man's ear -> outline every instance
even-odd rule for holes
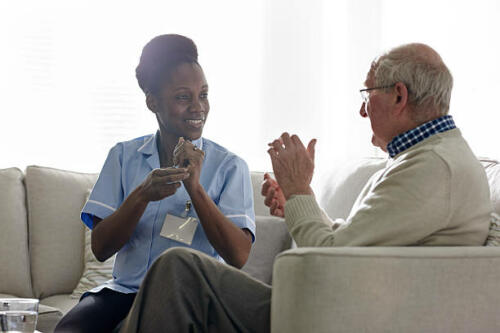
[[[146,104],[149,110],[155,113],[158,111],[158,101],[156,97],[152,94],[151,93],[147,93],[146,96]]]
[[[401,82],[397,82],[394,87],[395,91],[395,98],[396,96],[395,105],[396,109],[399,113],[405,109],[407,105],[408,101],[408,90],[405,84]]]

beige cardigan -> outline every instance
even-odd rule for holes
[[[487,235],[492,208],[488,183],[484,170],[457,128],[445,132],[436,134],[400,153],[388,162],[386,168],[374,174],[365,186],[356,201],[346,221],[337,219],[334,223],[322,212],[313,195],[301,195],[293,196],[285,203],[285,220],[291,234],[299,246],[389,246],[422,245],[432,246],[443,245],[483,245]]]

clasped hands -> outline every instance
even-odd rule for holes
[[[188,192],[194,187],[199,185],[200,175],[205,153],[190,142],[181,137],[180,138],[174,150],[173,155],[174,167],[161,168],[155,169],[150,173],[141,185],[146,201],[157,201],[169,196],[173,195],[180,186],[182,181]]]
[[[280,217],[284,217],[284,207],[285,203],[292,195],[301,194],[314,194],[310,186],[314,170],[314,159],[316,139],[312,139],[306,148],[297,135],[290,136],[286,131],[279,138],[268,144],[271,148],[267,149],[271,159],[275,180],[267,173],[264,176],[261,193],[265,198],[264,202],[269,208],[272,215]]]

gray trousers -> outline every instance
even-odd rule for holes
[[[149,270],[144,279],[130,311],[120,332],[255,332],[262,333],[270,331],[270,313],[271,287],[228,265],[222,263],[200,252],[184,248],[172,248],[163,253],[154,263]]]

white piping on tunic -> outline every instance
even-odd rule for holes
[[[100,202],[93,200],[88,200],[89,203],[93,203],[108,209],[114,212],[115,210],[116,212],[116,209],[110,206]]]
[[[254,223],[256,222],[252,220],[249,216],[242,214],[238,215],[229,215],[225,216],[228,218],[239,217],[244,217],[253,223]]]

